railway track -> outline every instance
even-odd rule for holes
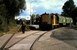
[[[6,48],[5,48],[8,43],[9,45],[9,41],[15,36],[15,33],[12,34],[8,39],[2,46],[0,49],[1,50],[7,50],[14,45],[19,42],[23,40],[23,39],[28,37],[34,34],[39,32],[40,31],[36,32],[35,32],[28,35],[15,42]]]
[[[4,48],[10,40],[15,34],[14,32],[9,38],[2,46],[0,49],[1,50],[7,50]]]
[[[50,31],[47,31],[45,32],[36,38],[32,45],[31,44],[30,50],[34,50],[32,49],[34,45],[42,36],[48,32]]]
[[[33,45],[46,33],[49,31],[37,31],[30,34],[26,36],[25,36],[19,40],[10,45],[7,47],[6,47],[8,43],[9,44],[9,41],[11,41],[12,38],[13,38],[13,36],[15,35],[15,33],[13,33],[5,43],[3,44],[3,46],[0,48],[0,50],[10,50],[9,48],[10,48],[21,41],[31,36],[35,35],[35,34],[39,34],[38,37],[32,43],[30,46],[29,50],[32,50]],[[39,33],[40,33],[40,34]]]

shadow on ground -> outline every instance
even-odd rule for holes
[[[64,42],[65,43],[66,43],[72,46],[77,48],[77,30],[69,28],[61,28],[52,32],[53,34],[49,36],[52,37]]]

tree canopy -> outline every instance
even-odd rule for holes
[[[65,2],[62,8],[63,10],[62,15],[67,16],[71,16],[71,13],[74,8],[75,8],[74,1],[73,0],[69,0]]]
[[[21,11],[25,9],[25,0],[3,0],[3,5],[4,3],[7,13],[5,13],[9,16],[15,16],[20,14],[20,12],[23,12]]]
[[[76,25],[77,19],[77,7],[73,9],[71,14],[73,19],[74,25]]]
[[[0,0],[0,21],[1,19],[4,20],[2,21],[3,22],[2,25],[4,27],[4,25],[6,25],[9,24],[9,21],[12,22],[14,19],[15,16],[18,16],[21,12],[26,9],[25,3],[26,3],[25,0]],[[10,20],[11,20],[11,21]],[[0,26],[1,27],[1,26]]]

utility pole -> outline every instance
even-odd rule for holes
[[[31,13],[31,1],[30,4],[30,26],[32,24]]]
[[[30,16],[31,18],[32,12],[32,10],[31,12],[32,7],[31,3],[34,2],[38,2],[34,0],[30,2]],[[30,26],[32,23],[32,19],[30,18]]]

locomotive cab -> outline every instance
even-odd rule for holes
[[[45,13],[41,15],[41,21],[39,26],[41,30],[51,30],[52,29],[51,20],[51,16],[49,14]]]
[[[56,15],[52,15],[52,29],[57,28],[59,26],[58,21],[58,16]]]

